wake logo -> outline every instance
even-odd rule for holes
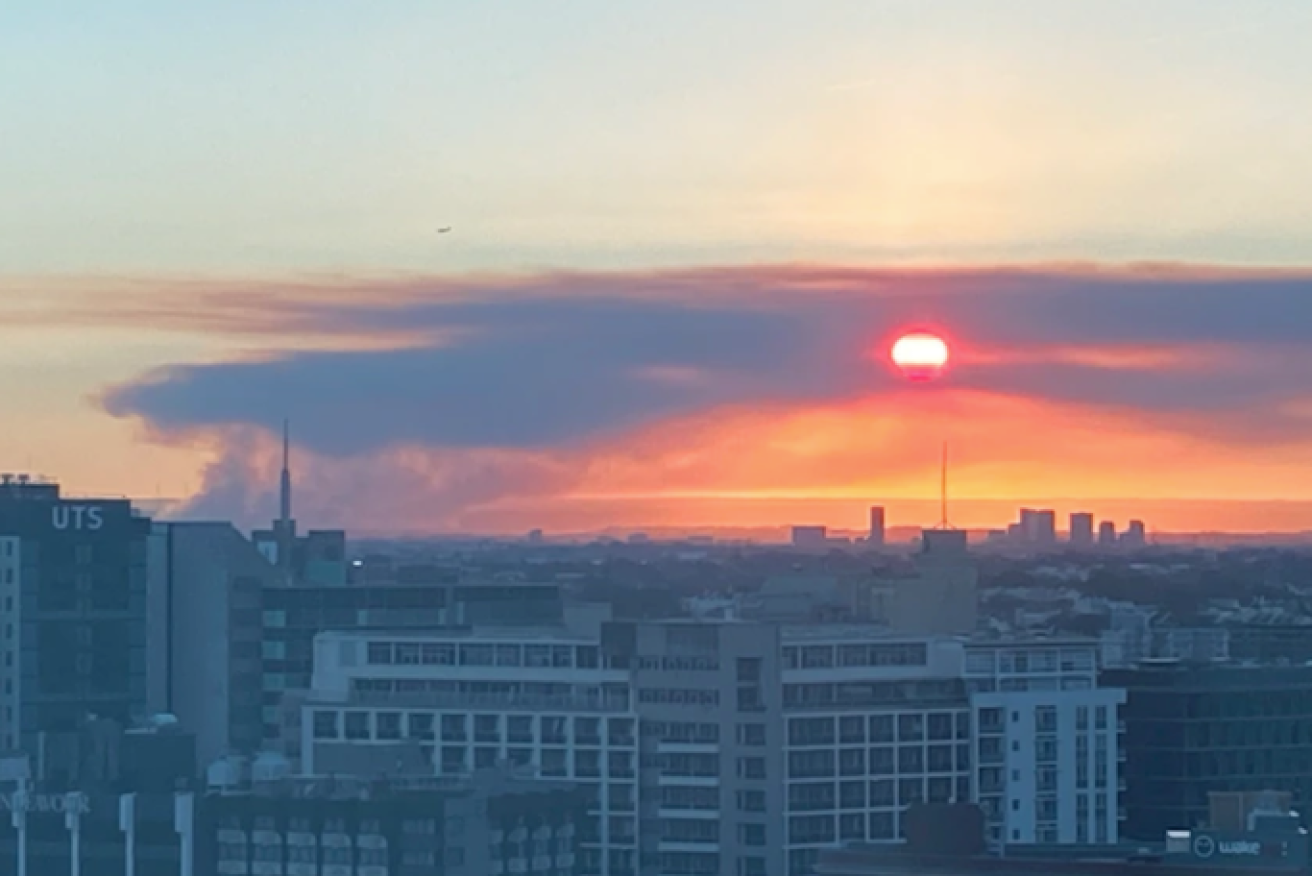
[[[103,520],[102,511],[98,506],[68,505],[61,504],[52,506],[52,527],[57,530],[74,530],[97,531],[103,527]]]

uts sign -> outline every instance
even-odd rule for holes
[[[92,506],[57,504],[52,507],[52,527],[57,530],[75,530],[96,531],[101,529],[104,524],[101,507]]]

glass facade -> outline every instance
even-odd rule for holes
[[[1127,820],[1123,829],[1130,837],[1159,840],[1168,829],[1191,828],[1208,820],[1208,792],[1277,790],[1292,793],[1295,808],[1303,812],[1312,800],[1312,667],[1198,667],[1178,666],[1105,672],[1104,683],[1127,688],[1128,698],[1124,713],[1126,729]]]

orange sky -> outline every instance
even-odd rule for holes
[[[1312,502],[1312,442],[1299,427],[1312,413],[1299,391],[1302,347],[1286,338],[1266,346],[1218,330],[1199,337],[1142,338],[1134,325],[1077,338],[1057,307],[1055,322],[989,322],[987,307],[952,316],[950,307],[996,299],[998,279],[988,271],[891,277],[876,270],[823,268],[733,271],[698,275],[553,275],[542,278],[409,278],[353,281],[62,283],[42,280],[27,300],[1,287],[0,330],[9,339],[0,356],[23,427],[0,434],[0,454],[9,469],[44,471],[77,492],[198,499],[191,512],[256,521],[272,514],[277,464],[276,424],[285,411],[301,425],[327,410],[330,427],[297,431],[297,502],[306,525],[344,525],[376,531],[458,530],[508,532],[653,526],[777,526],[806,521],[859,529],[868,503],[888,503],[895,523],[930,524],[938,479],[941,444],[950,444],[950,491],[962,526],[1003,526],[1014,503],[1048,500],[1064,513],[1080,507],[1113,517],[1147,516],[1158,529],[1258,531],[1312,528],[1312,506],[1267,501]],[[659,303],[679,315],[668,349],[682,349],[679,332],[713,300],[806,319],[821,313],[814,332],[797,322],[798,349],[750,360],[769,373],[702,403],[679,403],[666,414],[514,446],[443,446],[442,422],[463,418],[461,397],[428,394],[424,376],[395,379],[395,400],[356,386],[358,373],[393,366],[392,350],[437,351],[480,341],[503,329],[432,316],[453,301],[481,302],[485,296],[567,311],[581,301]],[[958,286],[937,318],[954,346],[950,379],[925,385],[899,383],[887,364],[887,342],[911,322],[883,312]],[[640,368],[633,389],[701,398],[725,379],[714,344],[702,358]],[[267,397],[284,361],[327,358],[300,395]],[[1290,390],[1249,411],[1242,378],[1264,387],[1258,366],[1284,367]],[[1264,274],[1187,271],[1185,283],[1274,282]],[[870,327],[852,326],[838,289],[876,306]],[[1062,268],[1049,275],[1055,297],[1103,272]],[[136,389],[193,379],[219,381],[158,398]],[[439,414],[431,440],[401,426],[426,408]],[[839,363],[843,386],[827,390],[824,370],[797,377],[828,357]],[[596,333],[559,349],[589,363]],[[539,366],[516,363],[514,345],[502,363],[532,382]],[[330,447],[335,434],[362,431],[356,451]],[[1138,300],[1138,286],[1080,292]],[[1233,312],[1242,316],[1251,294],[1236,286]],[[758,342],[729,328],[728,347]],[[560,400],[522,417],[553,417]],[[1172,380],[1156,395],[1139,392],[1154,380]],[[227,376],[233,362],[247,362],[245,376]],[[534,392],[506,404],[534,407]],[[1135,284],[1156,274],[1128,271]]]

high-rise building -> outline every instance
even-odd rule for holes
[[[169,641],[163,664],[167,678],[167,710],[196,735],[196,752],[201,766],[229,753],[252,754],[260,749],[264,740],[262,707],[264,622],[262,610],[264,591],[280,583],[279,569],[269,563],[252,542],[230,524],[214,522],[156,523],[151,539],[151,575],[157,591],[165,594],[168,623],[160,625]]]
[[[892,634],[874,626],[675,622],[606,622],[598,633],[501,630],[325,633],[317,639],[314,686],[299,705],[307,773],[368,774],[405,762],[441,775],[461,775],[503,761],[584,786],[590,802],[580,873],[773,873],[808,876],[820,851],[845,842],[900,843],[907,807],[919,802],[978,801],[986,810],[990,835],[995,841],[1116,843],[1119,776],[1117,708],[1124,693],[1096,687],[1096,643],[1082,641],[980,642]]]
[[[0,593],[6,613],[0,646],[4,651],[0,744],[25,750],[35,758],[40,773],[52,780],[75,780],[81,760],[82,729],[92,717],[124,724],[147,712],[150,684],[147,677],[147,542],[151,521],[136,514],[127,500],[64,499],[58,485],[5,474],[0,477]]]
[[[1126,774],[1132,777],[1125,796],[1127,834],[1137,839],[1156,839],[1169,830],[1207,822],[1210,795],[1217,792],[1277,790],[1292,795],[1297,810],[1306,811],[1312,800],[1312,735],[1312,666],[1209,666],[1178,662],[1103,672],[1103,682],[1126,689]]]
[[[881,506],[871,506],[869,510],[869,521],[868,544],[873,547],[883,547],[885,543],[885,508]]]
[[[1122,535],[1120,540],[1125,546],[1133,548],[1145,546],[1147,541],[1145,524],[1140,520],[1130,520],[1126,530]]]
[[[1022,508],[1020,512],[1020,533],[1024,542],[1030,545],[1040,547],[1047,547],[1056,543],[1056,522],[1055,512],[1051,509],[1036,509]]]
[[[1057,540],[1056,529],[1056,514],[1052,509],[1043,509],[1036,512],[1034,542],[1040,546],[1050,546],[1055,544]]]
[[[1094,541],[1094,518],[1092,514],[1087,512],[1075,512],[1070,515],[1069,522],[1069,538],[1071,546],[1081,548],[1093,546]]]
[[[1098,531],[1098,544],[1101,546],[1114,546],[1117,542],[1117,532],[1115,523],[1112,521],[1103,521],[1099,524]]]
[[[1124,689],[1097,686],[1097,645],[1088,639],[1028,639],[967,642],[965,670],[974,711],[978,764],[976,800],[985,813],[987,839],[996,844],[1117,843],[1120,836],[1118,801],[1123,782],[1120,762],[1120,711],[1127,697]]]

